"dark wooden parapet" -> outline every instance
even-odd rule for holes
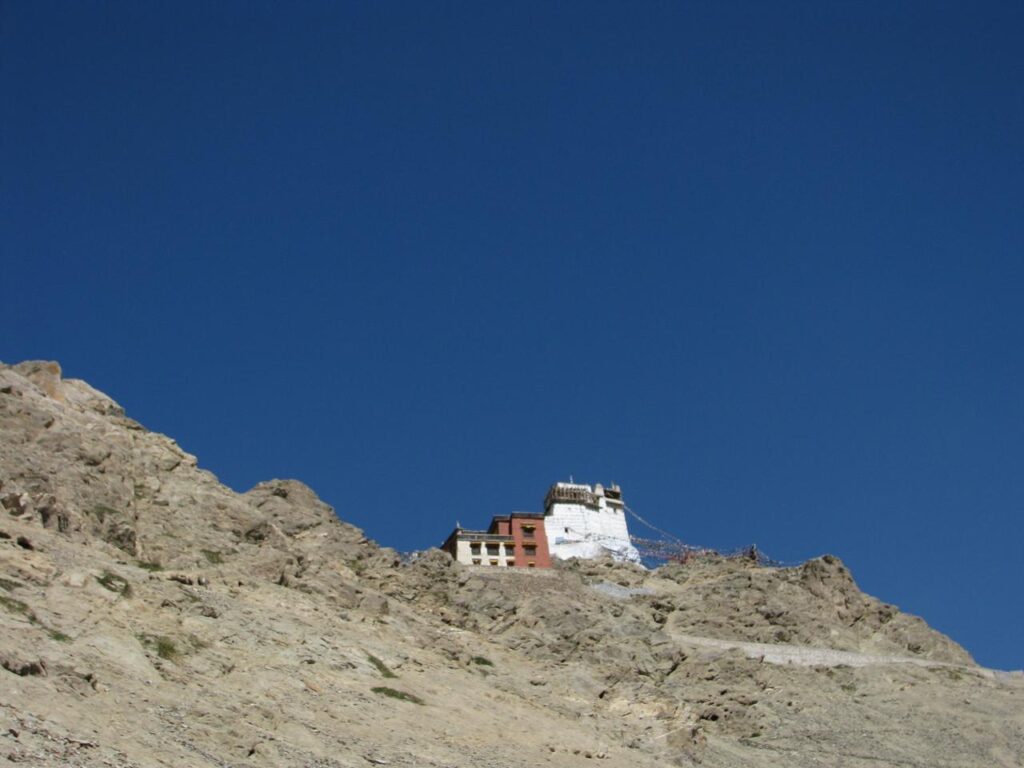
[[[545,511],[549,510],[552,504],[559,502],[578,503],[590,506],[598,506],[597,496],[587,487],[571,486],[559,486],[558,484],[551,486],[546,496],[544,505]]]

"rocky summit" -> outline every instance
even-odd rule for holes
[[[108,397],[81,381],[64,379],[57,363],[28,362],[0,369],[0,757],[11,763],[35,766],[361,766],[707,766],[991,768],[1024,765],[1024,678],[978,667],[961,647],[917,619],[862,593],[841,561],[829,555],[789,569],[710,557],[654,570],[599,560],[569,562],[547,571],[463,567],[438,550],[404,557],[369,540],[297,480],[270,480],[241,495],[224,486],[170,438],[148,431]]]

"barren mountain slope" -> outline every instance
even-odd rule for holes
[[[272,480],[240,495],[223,486],[170,439],[147,431],[84,382],[63,379],[53,362],[0,367],[0,756],[28,765],[143,766],[587,765],[828,766],[1018,766],[1024,764],[1024,685],[1019,677],[980,670],[960,647],[912,617],[862,594],[838,559],[826,557],[792,569],[762,569],[740,563],[710,561],[649,571],[605,562],[579,562],[551,571],[489,571],[462,568],[437,550],[406,563],[346,525],[302,483]]]

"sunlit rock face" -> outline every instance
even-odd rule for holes
[[[295,480],[268,480],[241,494],[225,486],[170,438],[144,429],[108,397],[81,381],[63,378],[55,362],[0,365],[0,763],[47,768],[158,768],[169,765],[288,767],[544,765],[548,768],[656,768],[698,765],[702,768],[816,768],[827,765],[990,767],[1024,765],[1024,676],[981,669],[961,647],[920,620],[861,592],[841,560],[828,555],[792,568],[762,567],[755,558],[696,557],[651,570],[610,557],[559,559],[550,566],[474,568],[437,549],[399,556],[341,520],[310,488]],[[560,554],[631,554],[620,489],[571,484],[554,485],[542,514],[524,514],[538,536],[551,529]]]

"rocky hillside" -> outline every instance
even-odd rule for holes
[[[227,489],[168,438],[145,430],[109,398],[80,381],[63,379],[55,363],[25,363],[0,370],[0,757],[31,766],[473,766],[546,765],[865,766],[1019,766],[1024,764],[1024,680],[978,668],[961,648],[920,621],[861,593],[841,561],[828,556],[791,569],[760,568],[736,561],[709,560],[652,571],[600,561],[578,562],[550,571],[483,571],[461,567],[437,550],[404,562],[342,521],[307,487],[295,481],[268,481],[241,495]]]

